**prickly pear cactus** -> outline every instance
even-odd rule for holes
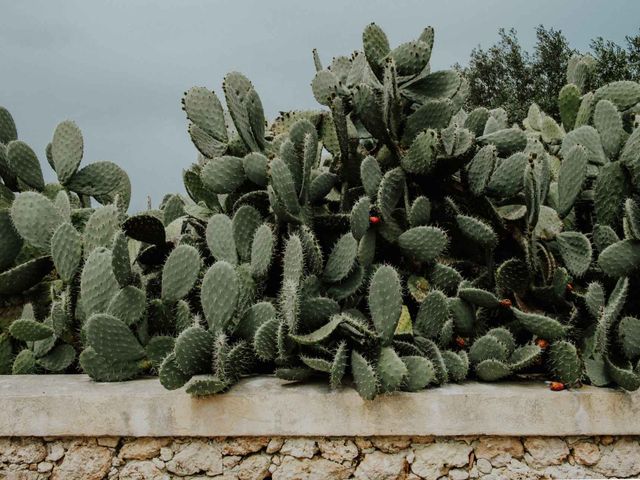
[[[640,84],[616,81],[592,92],[593,58],[574,55],[558,99],[560,118],[552,118],[533,103],[522,121],[510,125],[503,108],[463,110],[469,84],[456,70],[431,71],[434,30],[426,27],[415,40],[393,47],[382,28],[372,23],[363,30],[361,51],[334,58],[325,69],[317,52],[311,90],[320,107],[316,110],[284,112],[268,123],[256,87],[239,72],[227,74],[219,95],[203,86],[189,89],[182,100],[190,136],[200,157],[182,173],[187,196],[167,195],[157,208],[131,215],[126,214],[131,189],[125,173],[109,161],[82,166],[83,136],[72,121],[58,125],[46,154],[59,183],[46,184],[35,152],[19,139],[10,113],[0,108],[0,292],[2,296],[1,373],[84,371],[98,381],[120,381],[153,372],[167,389],[181,388],[198,397],[223,392],[247,374],[272,373],[287,383],[322,378],[334,389],[352,384],[364,400],[399,390],[413,391],[472,378],[492,382],[511,377],[553,380],[571,388],[584,383],[635,390],[640,386],[640,303],[630,292],[640,284]],[[92,207],[90,197],[104,206]]]
[[[207,224],[207,243],[215,260],[242,264],[238,237],[233,238],[230,218],[252,218],[251,229],[261,228],[276,259],[265,268],[251,259],[251,266],[270,278],[256,291],[265,296],[239,321],[237,334],[252,343],[258,359],[274,364],[277,376],[289,382],[324,376],[334,388],[350,377],[363,399],[398,389],[414,390],[472,376],[488,381],[542,373],[571,387],[586,381],[632,387],[634,382],[615,380],[635,376],[633,305],[626,303],[622,285],[632,283],[640,256],[634,243],[640,239],[640,214],[633,193],[637,182],[635,117],[640,99],[636,84],[621,82],[588,93],[592,64],[590,57],[573,57],[566,77],[570,83],[559,94],[561,119],[549,117],[534,104],[520,124],[509,125],[504,109],[463,111],[467,82],[455,71],[431,72],[429,61],[434,42],[433,30],[427,27],[417,39],[394,48],[380,27],[372,23],[364,29],[362,50],[349,57],[336,57],[325,69],[316,53],[312,93],[324,110],[286,113],[263,130],[264,115],[252,85],[237,73],[227,77],[223,88],[231,122],[223,126],[224,109],[214,93],[200,88],[189,90],[184,100],[192,136],[204,159],[185,174],[191,199],[200,206],[186,213]],[[216,317],[233,315],[212,296]],[[194,126],[207,132],[194,139]],[[263,216],[244,213],[249,205]],[[217,392],[221,382],[207,383]]]
[[[58,125],[46,150],[46,159],[58,178],[56,183],[45,183],[38,156],[25,142],[18,140],[17,129],[9,112],[0,106],[0,320],[3,348],[9,348],[9,357],[0,367],[2,373],[62,372],[74,367],[80,343],[77,309],[79,304],[78,290],[83,259],[93,247],[110,246],[112,236],[129,204],[131,188],[127,174],[113,162],[98,162],[80,167],[83,156],[83,140],[81,131],[74,122],[64,121]],[[92,207],[91,198],[104,207]],[[12,360],[11,352],[17,355]]]

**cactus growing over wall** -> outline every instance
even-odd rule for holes
[[[31,303],[0,336],[2,369],[19,373],[74,370],[77,351],[80,368],[96,380],[115,381],[155,372],[164,386],[202,396],[225,391],[246,374],[271,372],[290,383],[322,377],[333,389],[351,381],[363,399],[398,390],[412,391],[472,377],[488,382],[515,376],[541,377],[575,387],[584,382],[634,390],[640,387],[640,306],[630,293],[640,279],[640,155],[640,84],[619,81],[587,93],[589,61],[574,57],[558,100],[562,120],[559,124],[533,104],[520,124],[509,125],[504,109],[463,111],[467,82],[454,70],[431,72],[434,30],[426,27],[416,39],[393,48],[382,29],[373,23],[364,29],[362,50],[349,57],[335,57],[326,69],[317,53],[311,90],[322,109],[286,112],[267,125],[259,95],[249,80],[237,72],[226,76],[222,90],[227,110],[214,92],[203,87],[188,89],[182,101],[199,161],[183,172],[187,196],[167,195],[158,209],[127,216],[128,181],[113,164],[92,164],[79,170],[83,138],[73,122],[59,124],[47,156],[58,177],[59,185],[44,185],[36,155],[17,138],[10,114],[0,109],[0,227],[2,231],[0,288],[13,295],[28,290]],[[91,209],[89,195],[105,206]]]
[[[80,271],[83,253],[104,241],[129,205],[131,187],[127,174],[113,162],[96,162],[80,168],[83,155],[83,135],[74,122],[66,121],[59,124],[46,151],[47,160],[57,177],[58,183],[45,183],[40,163],[34,151],[25,143],[17,139],[17,130],[9,112],[0,106],[0,252],[0,317],[2,321],[2,345],[7,351],[20,350],[14,360],[10,354],[2,357],[1,373],[32,373],[40,369],[52,372],[64,371],[72,365],[76,357],[77,336],[75,331],[76,279]],[[92,208],[91,198],[108,207]]]

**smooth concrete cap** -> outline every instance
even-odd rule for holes
[[[20,376],[0,376],[0,436],[283,436],[476,435],[558,436],[575,435],[640,435],[640,394],[587,386],[570,391],[552,392],[542,383],[479,383],[453,384],[417,393],[399,393],[380,396],[373,401],[363,401],[351,387],[332,392],[326,385],[314,384],[290,385],[272,377],[246,378],[225,394],[198,399],[191,397],[182,390],[167,391],[153,378],[117,383],[95,383],[84,375]]]

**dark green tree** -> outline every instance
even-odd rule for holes
[[[637,35],[631,36],[626,36],[627,49],[629,66],[632,79],[636,81],[640,80],[640,29]]]
[[[620,80],[630,80],[637,81],[640,77],[640,32],[632,36],[629,35],[625,37],[625,46],[623,47],[612,41],[599,37],[593,39],[590,45],[593,55],[596,60],[596,68],[594,74],[594,78],[595,86],[600,86],[609,82]]]
[[[530,99],[533,92],[531,61],[527,52],[522,49],[514,29],[509,30],[499,29],[499,42],[485,50],[478,46],[472,51],[468,67],[455,66],[462,71],[469,82],[470,92],[468,100],[468,107],[472,108],[481,105],[491,108],[504,107],[513,119],[522,118],[526,113],[527,103],[526,99]]]
[[[541,25],[536,28],[536,42],[532,59],[531,69],[532,73],[531,77],[533,94],[532,100],[540,106],[543,111],[557,118],[559,114],[557,99],[560,90],[566,82],[566,71],[568,62],[573,52],[561,31],[552,29],[546,29]]]
[[[470,92],[466,105],[470,109],[482,105],[493,108],[502,106],[508,112],[510,121],[518,121],[526,116],[528,102],[533,101],[538,104],[543,111],[557,119],[559,115],[556,99],[561,88],[566,82],[566,70],[568,61],[572,54],[576,53],[560,30],[548,29],[541,25],[536,28],[536,41],[532,52],[528,52],[520,45],[516,30],[499,29],[499,40],[487,50],[477,46],[471,53],[468,66],[464,67],[458,65],[454,66],[465,75],[469,82]],[[626,36],[624,46],[598,36],[590,42],[590,53],[596,61],[594,73],[590,87],[595,88],[613,81],[624,80],[638,81],[640,77],[640,31],[635,35]]]
[[[594,86],[598,87],[602,85],[613,81],[629,79],[631,75],[628,60],[628,55],[625,49],[611,40],[607,40],[601,37],[597,37],[591,41],[590,45],[593,57],[596,59],[596,67],[594,73]]]
[[[502,107],[508,112],[511,121],[517,121],[526,116],[528,101],[534,100],[545,112],[557,118],[559,114],[555,99],[565,82],[565,74],[568,60],[573,52],[564,36],[559,30],[547,29],[541,25],[536,28],[536,43],[532,53],[527,52],[520,44],[515,30],[499,30],[499,41],[486,50],[478,47],[473,50],[467,67],[456,66],[466,75],[470,85],[470,93],[467,106],[473,108],[482,105],[495,108]]]

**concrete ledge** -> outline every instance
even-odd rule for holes
[[[194,399],[181,390],[168,392],[153,378],[120,383],[94,383],[85,375],[42,375],[38,376],[0,376],[0,436],[326,436],[431,435],[444,436],[457,435],[554,436],[577,435],[640,435],[640,395],[609,389],[586,387],[570,391],[552,392],[542,383],[507,383],[495,384],[471,383],[452,385],[416,393],[400,393],[382,396],[371,402],[365,402],[350,388],[333,392],[323,385],[310,384],[290,386],[275,378],[259,377],[245,379],[225,394],[203,399]]]

